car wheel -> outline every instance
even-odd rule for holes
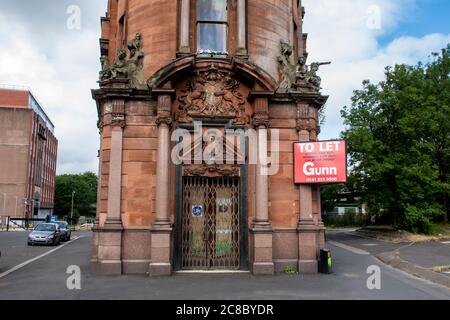
[[[32,246],[32,243],[30,242],[28,242],[28,246]]]

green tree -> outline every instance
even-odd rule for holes
[[[321,186],[321,205],[322,211],[330,212],[331,211],[335,208],[339,201],[339,196],[345,186],[342,184],[332,184],[328,185],[325,185]]]
[[[74,192],[74,218],[76,222],[81,215],[90,215],[95,214],[95,210],[97,199],[97,190],[98,178],[94,173],[90,172],[76,175],[61,175],[56,177],[55,204],[55,214],[59,216],[70,216],[71,212],[72,198],[72,192]]]
[[[386,79],[378,84],[373,84],[368,81],[363,81],[363,89],[354,92],[351,107],[345,107],[341,114],[347,127],[342,135],[348,142],[350,164],[352,175],[357,181],[371,212],[382,214],[388,217],[395,227],[418,232],[429,232],[432,221],[438,219],[448,222],[450,183],[449,165],[450,161],[450,83],[449,78],[450,68],[450,46],[440,54],[432,53],[432,61],[425,65],[419,63],[415,66],[397,65],[393,68],[387,67],[385,75]]]

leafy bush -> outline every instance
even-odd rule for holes
[[[414,206],[408,206],[405,211],[400,228],[407,231],[410,231],[415,233],[430,234],[432,230],[433,223],[433,217],[442,215],[442,212],[440,208],[436,207],[418,208]]]
[[[365,225],[366,216],[363,214],[357,214],[355,210],[347,209],[343,216],[331,215],[326,215],[323,217],[323,221],[326,226],[333,227],[361,227]]]

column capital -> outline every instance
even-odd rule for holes
[[[260,129],[266,129],[270,127],[269,112],[269,100],[267,96],[256,96],[253,103],[254,107],[254,113],[252,121],[255,128]]]
[[[318,123],[319,119],[318,118],[318,109],[313,105],[309,103],[297,101],[297,111],[296,128],[299,132],[303,131],[307,131],[311,134],[315,132],[317,136],[320,129]]]
[[[126,127],[125,113],[112,113],[111,116],[111,126],[114,127],[119,127],[123,129]]]
[[[172,95],[169,93],[163,93],[157,96],[157,116],[156,123],[158,127],[165,126],[169,127],[169,129],[172,125],[173,121],[171,114],[172,106]]]
[[[314,119],[304,118],[302,119],[297,119],[296,125],[296,129],[298,132],[307,131],[311,134],[312,133],[316,133],[317,136],[320,132],[320,126],[317,125],[317,121]]]
[[[158,127],[165,126],[170,128],[172,126],[173,122],[172,117],[169,115],[158,115],[156,120],[155,122]]]
[[[254,117],[253,120],[253,124],[256,129],[268,129],[270,126],[270,120],[267,118],[269,117]]]

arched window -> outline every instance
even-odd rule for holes
[[[199,51],[204,50],[209,50],[221,52],[225,52],[229,49],[227,48],[228,38],[228,0],[197,0],[197,48]]]

